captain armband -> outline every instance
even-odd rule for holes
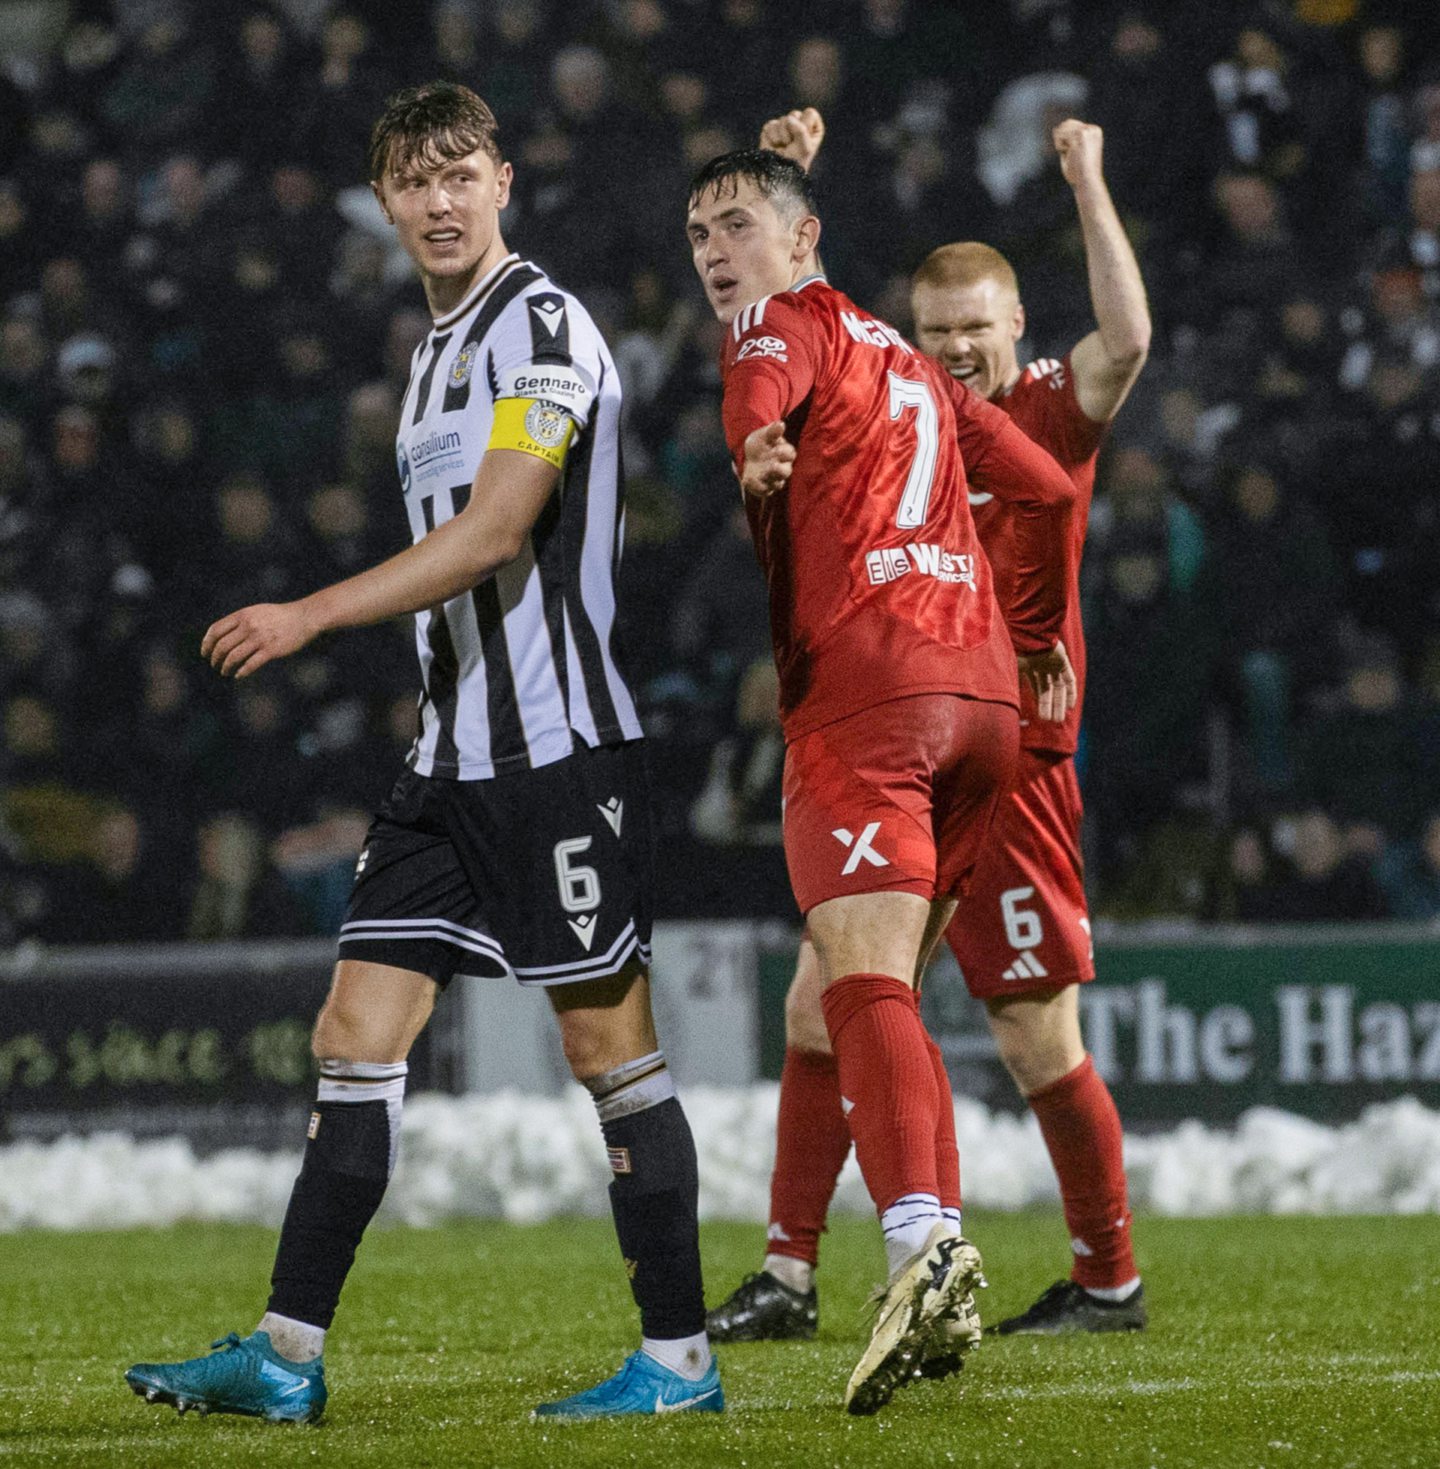
[[[562,468],[576,427],[575,422],[569,412],[553,403],[540,399],[513,397],[495,400],[491,435],[486,449],[506,449],[530,454],[557,468]]]

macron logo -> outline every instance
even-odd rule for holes
[[[531,309],[540,319],[543,326],[552,337],[556,334],[564,315],[564,306],[557,304],[542,304],[538,302],[531,302]]]

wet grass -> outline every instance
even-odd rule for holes
[[[321,1427],[288,1429],[230,1417],[184,1418],[132,1396],[120,1378],[130,1361],[194,1355],[229,1329],[249,1330],[262,1304],[274,1238],[264,1229],[232,1227],[0,1237],[0,1463],[155,1468],[184,1465],[527,1466],[871,1466],[1164,1466],[1306,1466],[1435,1466],[1440,1463],[1440,1218],[1141,1220],[1137,1232],[1153,1324],[1144,1336],[989,1340],[956,1382],[916,1384],[873,1420],[847,1418],[840,1396],[865,1334],[862,1300],[883,1267],[874,1225],[844,1219],[825,1240],[820,1335],[814,1343],[727,1348],[720,1359],[730,1409],[722,1416],[542,1427],[527,1420],[531,1406],[608,1376],[635,1342],[634,1316],[615,1244],[605,1221],[562,1221],[528,1228],[483,1222],[375,1232],[365,1243],[326,1356],[331,1402]],[[966,1214],[992,1283],[981,1304],[989,1320],[1022,1308],[1064,1268],[1064,1233],[1050,1214],[986,1215]],[[708,1225],[704,1239],[710,1300],[716,1301],[756,1263],[762,1241],[753,1226]]]

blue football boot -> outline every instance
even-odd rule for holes
[[[243,1339],[233,1332],[212,1344],[212,1355],[169,1364],[141,1363],[131,1367],[124,1376],[133,1391],[148,1401],[173,1404],[181,1414],[192,1408],[203,1415],[213,1411],[260,1417],[273,1422],[315,1422],[321,1417],[327,1397],[321,1357],[306,1363],[293,1363],[275,1353],[268,1333],[258,1331]]]
[[[696,1382],[685,1378],[641,1350],[628,1357],[616,1375],[585,1391],[554,1402],[540,1404],[532,1413],[532,1417],[578,1420],[628,1415],[657,1415],[682,1412],[723,1412],[724,1396],[715,1359],[704,1376]]]

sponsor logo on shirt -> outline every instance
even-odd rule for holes
[[[885,323],[874,319],[862,319],[855,312],[842,311],[840,315],[842,323],[853,340],[864,344],[880,347],[895,346],[908,353],[913,353],[914,349],[896,330]]]
[[[783,339],[770,335],[748,338],[741,344],[736,361],[740,362],[751,358],[766,357],[774,358],[782,362],[788,361],[788,345]]]
[[[975,559],[972,555],[951,552],[934,543],[915,542],[907,547],[887,548],[870,552],[866,558],[867,574],[871,585],[881,585],[894,581],[913,570],[947,584],[965,585],[975,590]]]
[[[464,452],[460,432],[433,430],[409,446],[408,453],[404,445],[400,445],[399,454],[402,491],[408,492],[412,477],[417,484],[444,473],[450,473]]]
[[[593,389],[579,373],[569,367],[560,365],[538,366],[529,364],[509,370],[502,379],[496,400],[510,397],[543,399],[571,410],[578,418],[582,418],[593,396]]]

